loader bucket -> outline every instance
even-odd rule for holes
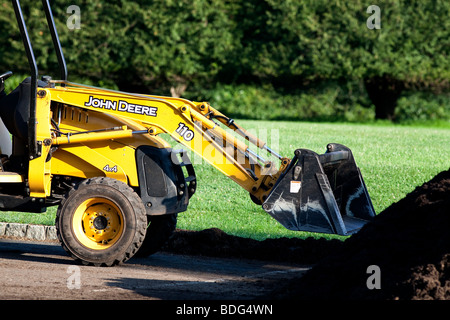
[[[349,235],[355,233],[365,224],[375,217],[375,212],[359,169],[354,160],[351,150],[343,145],[331,143],[327,147],[327,152],[321,155],[306,149],[296,149],[295,156],[286,170],[280,177],[263,205],[264,210],[288,229],[298,231],[305,231],[344,235]]]

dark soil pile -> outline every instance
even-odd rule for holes
[[[450,299],[450,170],[439,174],[430,181],[417,188],[403,199],[386,209],[360,231],[343,242],[338,240],[328,241],[324,239],[291,239],[285,238],[260,241],[232,236],[218,229],[210,229],[198,232],[177,230],[165,248],[166,251],[187,254],[196,254],[221,257],[236,257],[254,259],[272,260],[310,264],[316,264],[306,275],[273,292],[268,299],[298,299],[369,300],[374,299],[385,300],[398,299],[402,300],[421,299]],[[368,289],[367,282],[373,273],[367,271],[370,265],[378,266],[380,271],[381,289]]]
[[[439,174],[430,181],[417,188],[403,199],[392,205],[376,217],[373,222],[367,225],[355,235],[347,239],[339,252],[329,256],[314,267],[303,277],[274,293],[274,297],[296,299],[369,300],[373,299],[386,300],[422,300],[426,299],[443,300],[450,300],[450,170]],[[367,282],[373,273],[367,269],[371,265],[377,265],[380,271],[381,289],[368,289]]]

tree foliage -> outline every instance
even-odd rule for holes
[[[69,70],[69,79],[77,78],[88,79],[96,83],[114,83],[122,90],[140,92],[170,92],[179,96],[189,87],[209,87],[213,82],[270,84],[283,89],[292,90],[324,83],[328,81],[346,83],[356,80],[364,84],[380,118],[391,118],[398,98],[403,91],[425,89],[440,92],[448,90],[450,75],[449,61],[450,39],[450,2],[443,0],[380,0],[377,4],[380,8],[381,29],[368,29],[365,23],[371,14],[366,12],[368,3],[361,0],[177,0],[131,1],[118,0],[104,1],[81,0],[74,3],[81,9],[81,29],[70,30],[65,23],[71,14],[65,11],[74,1],[59,0],[51,2]],[[57,74],[57,63],[40,1],[21,0],[40,72]],[[11,4],[5,0],[0,7],[0,69],[27,72],[28,66]]]

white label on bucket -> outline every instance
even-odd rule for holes
[[[301,185],[301,181],[291,181],[290,184],[290,193],[298,193],[300,189]]]

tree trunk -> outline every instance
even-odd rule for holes
[[[376,119],[384,119],[393,120],[395,116],[395,110],[397,103],[397,101],[401,94],[404,88],[403,82],[391,77],[387,75],[379,76],[366,79],[364,80],[365,85],[368,95],[372,102],[375,106],[375,115]]]

